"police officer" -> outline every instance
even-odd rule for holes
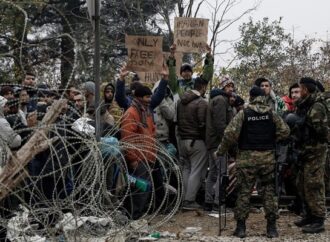
[[[217,156],[224,155],[232,145],[238,142],[239,152],[238,150],[237,161],[238,197],[236,202],[235,215],[237,226],[234,235],[241,238],[246,237],[246,227],[245,222],[248,217],[250,207],[249,202],[252,190],[257,178],[260,182],[267,222],[267,237],[271,238],[278,237],[276,225],[277,213],[277,200],[275,192],[275,145],[276,141],[287,138],[290,131],[286,123],[266,104],[265,93],[261,88],[254,86],[250,91],[250,103],[246,109],[240,111],[229,124],[226,129],[222,141],[214,155]]]
[[[302,127],[293,130],[293,135],[299,135],[304,138],[300,140],[299,150],[300,152],[299,159],[301,162],[302,167],[298,175],[298,185],[301,189],[300,192],[306,206],[305,216],[301,220],[294,222],[298,227],[302,227],[302,231],[305,233],[318,233],[324,231],[324,220],[326,215],[325,198],[324,170],[327,151],[328,126],[327,113],[325,105],[317,101],[317,93],[316,82],[311,78],[301,78],[299,85],[301,92],[301,97],[296,103],[297,109],[296,111],[297,115],[304,117]]]

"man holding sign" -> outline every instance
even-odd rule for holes
[[[173,44],[170,48],[171,53],[167,61],[168,69],[169,67],[169,85],[171,89],[174,94],[178,93],[180,97],[185,91],[192,90],[194,85],[194,80],[192,77],[193,72],[193,68],[190,64],[186,63],[183,64],[180,69],[180,74],[182,78],[177,79],[176,72],[176,60],[174,56],[177,48],[176,44]],[[214,70],[213,65],[214,61],[213,57],[211,53],[211,49],[207,44],[206,46],[207,54],[204,62],[203,73],[201,76],[204,80],[209,81],[212,79]]]

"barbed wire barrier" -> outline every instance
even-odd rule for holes
[[[163,145],[159,143],[148,143],[149,137],[138,135],[131,139],[129,143],[116,139],[115,135],[119,130],[119,122],[104,135],[99,143],[95,140],[94,134],[86,131],[86,127],[94,128],[87,123],[76,132],[75,123],[62,109],[66,102],[61,99],[55,102],[46,115],[42,113],[37,114],[45,117],[37,126],[30,128],[13,127],[18,134],[28,133],[27,137],[28,141],[18,151],[11,151],[6,142],[1,141],[1,149],[7,160],[2,167],[0,178],[1,212],[0,226],[7,229],[7,236],[12,241],[34,241],[57,238],[61,236],[68,241],[80,241],[84,238],[113,238],[118,235],[128,237],[146,230],[151,230],[167,222],[177,210],[181,201],[182,187],[181,174],[177,163],[169,154]],[[143,162],[150,181],[140,179],[132,175],[132,170],[127,167],[125,159],[125,150],[129,149],[142,154],[149,150],[151,145],[157,152],[155,163]],[[141,193],[145,196],[150,196],[141,217],[136,221],[132,221],[130,210],[134,205],[131,198]],[[163,179],[161,198],[158,196],[160,187],[155,181],[154,170],[160,171],[156,175],[161,175]],[[54,109],[56,113],[50,114]],[[160,220],[159,214],[163,215]]]

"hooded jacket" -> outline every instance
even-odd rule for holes
[[[182,95],[181,100],[178,101],[177,112],[178,132],[181,139],[205,140],[206,112],[207,114],[207,103],[200,95],[198,91],[195,90],[191,90],[186,92]]]
[[[226,127],[232,119],[234,114],[233,109],[229,103],[228,95],[224,91],[220,89],[213,89],[210,94],[210,100],[208,106],[207,112],[206,127],[206,145],[208,150],[212,149],[216,149],[219,145],[223,136]]]

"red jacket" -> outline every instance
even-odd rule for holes
[[[130,168],[135,168],[140,161],[145,161],[153,163],[156,158],[156,150],[155,127],[151,112],[149,112],[144,108],[139,112],[136,107],[132,105],[127,110],[124,114],[121,124],[121,141],[126,143],[130,146],[134,147],[127,147],[125,155],[126,161]],[[145,126],[142,122],[141,113],[147,116]]]
[[[282,99],[284,101],[288,111],[294,111],[295,109],[295,105],[294,107],[293,100],[288,96],[283,96]]]

